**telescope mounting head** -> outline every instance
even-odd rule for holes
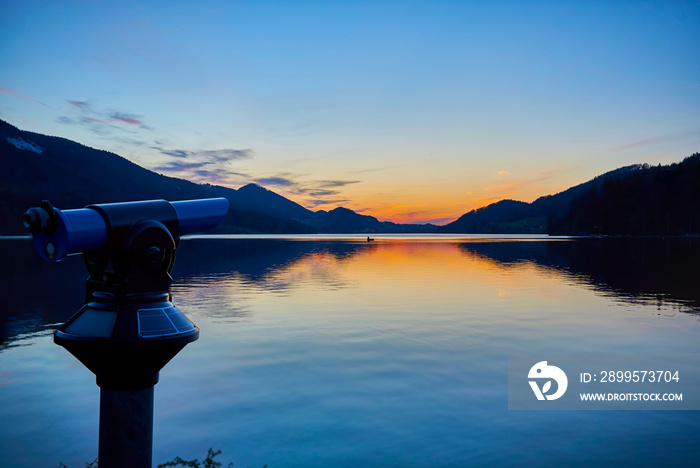
[[[88,302],[94,292],[103,292],[113,294],[118,302],[125,303],[135,294],[168,293],[172,280],[170,275],[175,261],[175,251],[179,244],[179,236],[173,232],[177,233],[177,215],[168,202],[153,201],[155,202],[141,202],[150,204],[151,218],[134,221],[127,225],[120,214],[118,205],[101,205],[94,206],[109,222],[107,241],[103,247],[97,250],[83,253],[89,276],[86,286],[86,298]]]
[[[208,230],[220,223],[228,209],[228,200],[220,198],[175,202],[160,200],[94,205],[82,209],[61,211],[52,207],[48,201],[43,201],[39,207],[29,209],[22,217],[22,222],[32,233],[35,248],[48,261],[58,261],[67,255],[82,253],[89,275],[86,281],[86,304],[54,334],[54,341],[68,350],[96,375],[98,386],[112,390],[131,390],[147,388],[158,383],[160,369],[186,345],[199,338],[199,329],[178,309],[170,302],[171,273],[181,235]]]

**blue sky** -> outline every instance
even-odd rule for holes
[[[60,136],[117,153],[145,167],[167,175],[236,187],[255,181],[314,210],[344,206],[385,220],[444,222],[474,208],[505,198],[531,201],[629,163],[672,163],[700,150],[700,2],[589,1],[571,2],[379,2],[155,2],[21,2],[4,2],[0,9],[0,117],[23,129]]]

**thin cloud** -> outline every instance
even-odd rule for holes
[[[28,101],[34,101],[34,99],[28,96],[24,95],[20,93],[6,88],[0,87],[0,93],[7,94],[14,97],[19,100]]]
[[[538,175],[534,177],[520,179],[503,182],[484,188],[484,191],[503,191],[513,195],[515,193],[525,186],[534,183],[549,179],[558,175],[566,171],[562,169],[554,169],[552,170],[540,171]]]
[[[84,110],[88,110],[92,112],[95,112],[90,109],[90,108],[89,104],[87,102],[83,101],[67,100],[68,103],[73,106],[79,109]]]
[[[37,127],[37,124],[28,120],[23,117],[15,115],[7,115],[8,118],[13,119],[19,120],[29,125]]]
[[[179,158],[193,158],[205,161],[225,163],[231,161],[243,159],[249,159],[253,157],[254,151],[251,149],[245,149],[241,150],[233,149],[207,150],[194,150],[196,151],[174,149],[176,150],[161,150],[161,154],[168,156]]]
[[[678,140],[687,139],[685,138],[700,136],[700,130],[694,130],[692,131],[675,133],[647,138],[628,144],[615,147],[612,148],[613,151],[619,151],[647,145]]]
[[[121,111],[110,110],[110,111],[98,109],[88,101],[74,100],[69,99],[65,101],[80,115],[78,117],[80,121],[90,124],[115,124],[119,125],[124,124],[145,129],[152,129],[145,125],[142,116]]]
[[[113,121],[121,122],[125,123],[129,125],[142,125],[143,123],[140,116],[132,114],[128,114],[119,112],[114,112],[109,114],[109,118]]]
[[[479,203],[487,204],[504,199],[518,199],[521,195],[524,189],[529,186],[557,176],[568,171],[565,169],[552,169],[554,170],[541,171],[535,176],[527,178],[521,178],[499,182],[493,185],[483,188],[483,194],[480,198]]]
[[[303,193],[315,197],[319,198],[323,197],[334,196],[341,193],[337,191],[322,189],[306,188],[304,189],[300,189],[300,193]]]
[[[498,176],[509,175],[512,173],[509,171],[498,171],[497,174]]]
[[[163,149],[157,147],[153,147],[154,149],[158,149],[163,154],[169,156],[181,158],[185,158],[193,152],[182,150],[161,150]]]
[[[310,199],[304,200],[303,205],[308,209],[314,209],[320,206],[329,205],[338,205],[344,203],[350,202],[350,199],[342,199],[338,198],[336,199]]]
[[[195,180],[204,181],[209,184],[222,185],[230,184],[230,180],[232,176],[246,176],[239,173],[228,172],[224,172],[217,170],[202,169],[198,169],[193,172]]]
[[[128,130],[102,120],[90,117],[80,117],[77,119],[71,118],[67,116],[60,116],[55,119],[56,121],[62,124],[69,125],[76,125],[83,126],[88,131],[108,140],[120,141],[124,138],[120,135],[127,133],[134,134],[134,131]]]
[[[349,173],[356,174],[366,173],[383,171],[391,168],[388,167],[383,167],[385,168],[375,168],[352,171],[349,171]]]
[[[187,171],[203,167],[212,164],[212,161],[196,162],[189,162],[185,161],[181,162],[177,161],[173,161],[157,167],[155,169],[160,171],[173,172],[178,172]]]
[[[322,180],[317,182],[319,187],[343,187],[347,185],[354,184],[362,182],[358,180]]]
[[[310,209],[325,205],[334,205],[350,201],[346,198],[340,198],[341,194],[340,189],[349,185],[360,183],[360,180],[343,180],[337,179],[309,180],[303,180],[308,174],[280,173],[271,176],[258,178],[253,181],[263,186],[272,186],[285,196],[291,197],[296,201]]]
[[[153,170],[174,175],[198,183],[206,183],[224,185],[233,185],[234,180],[249,179],[248,175],[232,169],[232,163],[239,160],[253,158],[254,150],[247,149],[190,150],[156,148],[164,155],[173,159],[153,168]]]
[[[484,191],[497,191],[500,193],[504,193],[510,196],[516,193],[525,186],[535,181],[531,179],[517,179],[519,180],[514,180],[500,183],[486,187],[485,186]]]
[[[266,185],[288,187],[297,185],[295,181],[282,177],[269,177],[267,178],[259,178],[254,181],[260,185]]]
[[[12,96],[17,99],[23,101],[30,101],[39,104],[52,110],[54,110],[53,108],[45,103],[34,98],[4,87],[0,87],[0,93],[5,94]],[[36,125],[33,122],[32,125]]]
[[[252,149],[234,150],[236,149],[222,149],[220,150],[214,150],[202,151],[198,153],[204,157],[209,158],[215,161],[222,162],[226,162],[236,160],[244,159],[248,159],[252,158],[254,153]]]
[[[107,122],[103,120],[93,118],[89,117],[84,117],[81,119],[83,122],[94,123],[99,123],[106,124]]]
[[[66,116],[61,116],[55,119],[59,123],[65,124],[68,125],[74,125],[80,123]]]

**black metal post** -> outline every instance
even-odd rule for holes
[[[150,468],[152,464],[154,388],[154,386],[139,390],[127,391],[101,389],[100,398],[99,446],[99,468]]]

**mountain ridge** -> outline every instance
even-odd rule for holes
[[[467,212],[454,221],[443,226],[427,224],[396,224],[340,207],[327,211],[312,211],[258,184],[250,183],[237,189],[209,184],[200,184],[155,173],[111,152],[92,148],[64,138],[25,131],[0,120],[0,221],[0,234],[25,234],[19,221],[23,211],[45,198],[61,208],[76,208],[91,204],[162,198],[172,201],[199,198],[226,197],[230,205],[229,213],[214,232],[225,233],[442,233],[465,234],[480,233],[605,234],[657,235],[700,233],[700,153],[695,153],[681,162],[663,166],[636,164],[612,170],[556,194],[542,196],[530,203],[507,199]]]
[[[404,225],[370,220],[350,210],[342,218],[343,230],[332,223],[336,216],[324,211],[314,212],[270,190],[256,184],[248,184],[238,189],[208,184],[198,184],[182,179],[166,176],[144,168],[114,153],[93,148],[62,137],[50,136],[22,130],[0,119],[0,163],[4,169],[0,173],[0,234],[25,234],[19,219],[24,210],[39,203],[43,199],[49,199],[55,206],[68,209],[81,207],[91,204],[122,202],[140,199],[154,199],[161,198],[172,201],[201,198],[226,197],[230,205],[229,213],[214,232],[239,234],[248,233],[306,233],[323,232],[327,233],[382,232],[431,232],[436,226],[428,225]]]
[[[609,171],[590,180],[576,185],[555,194],[541,196],[531,203],[514,200],[506,199],[467,212],[454,221],[438,228],[436,232],[447,233],[503,233],[503,229],[511,230],[511,233],[546,233],[546,217],[551,216],[558,217],[566,215],[569,211],[572,200],[587,190],[594,184],[599,183],[607,177],[625,174],[641,165],[631,165]],[[544,216],[545,220],[538,223],[533,221],[528,228],[525,220],[530,219],[540,218]],[[522,228],[511,225],[508,229],[502,225],[523,222]]]
[[[679,163],[664,165],[633,164],[612,170],[556,194],[543,196],[530,203],[508,200],[503,200],[465,213],[456,220],[437,229],[437,233],[529,233],[559,235],[613,234],[618,235],[655,235],[670,234],[681,235],[698,233],[700,222],[700,153],[695,153]],[[616,222],[611,212],[629,220],[626,227]],[[664,192],[666,199],[658,204],[654,194]],[[625,210],[637,212],[633,221],[625,214]],[[667,172],[671,174],[666,182],[659,182]],[[659,221],[659,217],[666,217],[665,228],[661,227],[664,221]],[[681,183],[668,182],[673,179],[683,180]],[[680,206],[688,211],[682,215]],[[675,213],[672,220],[669,213]]]

